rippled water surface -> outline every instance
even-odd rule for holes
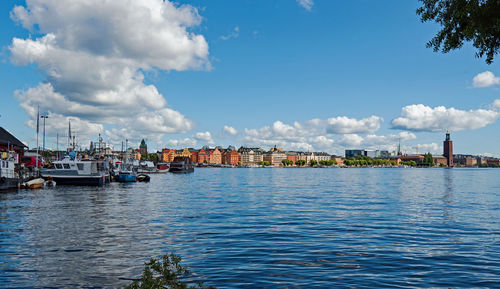
[[[153,175],[150,183],[121,184],[113,183],[103,188],[67,187],[0,194],[0,287],[122,287],[140,275],[144,262],[151,257],[174,251],[193,272],[192,278],[220,288],[270,288],[397,287],[401,288],[420,287],[464,288],[500,286],[500,170],[488,169],[200,169],[191,174],[183,175],[166,174]]]

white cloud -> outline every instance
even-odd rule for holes
[[[403,107],[400,116],[392,120],[392,124],[393,128],[417,131],[443,131],[448,129],[456,131],[465,130],[471,130],[484,127],[495,122],[500,115],[500,112],[492,109],[462,110],[440,106],[434,108],[421,104],[416,105],[410,105]],[[495,101],[494,105],[499,103]]]
[[[199,132],[194,135],[193,138],[199,141],[202,141],[209,144],[214,144],[214,142],[212,136],[210,132],[206,131],[207,132]]]
[[[496,77],[493,73],[489,71],[485,71],[476,75],[473,79],[473,86],[476,87],[487,87],[500,84],[500,77]]]
[[[236,26],[231,33],[226,35],[220,36],[220,39],[224,40],[228,40],[234,38],[238,38],[239,36],[239,28],[240,27]]]
[[[297,0],[297,3],[301,6],[308,11],[312,11],[311,10],[314,4],[314,1],[312,0]]]
[[[183,139],[171,139],[167,140],[165,144],[166,148],[172,148],[179,149],[187,147],[194,147],[197,145],[197,141],[194,139],[189,138],[185,138]]]
[[[235,135],[239,132],[233,127],[225,125],[223,128],[223,130],[226,134],[234,136]]]
[[[429,152],[434,154],[438,154],[443,152],[442,147],[440,146],[436,143],[431,143],[427,144],[418,144],[413,148],[420,154],[427,153]]]
[[[201,18],[196,9],[189,5],[178,5],[168,1],[155,0],[143,1],[121,1],[75,0],[69,5],[62,5],[58,0],[28,0],[26,6],[16,6],[11,13],[11,17],[25,28],[43,35],[35,39],[14,38],[9,48],[12,62],[19,65],[37,64],[38,68],[45,72],[46,80],[35,87],[22,91],[16,91],[15,95],[29,116],[33,118],[32,107],[40,106],[40,110],[63,117],[70,117],[92,124],[117,126],[115,133],[126,127],[142,137],[161,138],[164,133],[181,133],[193,129],[193,122],[181,113],[168,106],[164,97],[155,86],[145,84],[143,71],[155,69],[167,70],[210,69],[208,58],[208,45],[204,37],[190,30],[200,24]],[[113,134],[113,130],[109,128],[106,132]]]
[[[341,116],[334,118],[329,118],[327,121],[327,132],[334,134],[343,134],[366,133],[371,133],[376,131],[380,128],[380,124],[383,120],[381,117],[375,116],[358,120],[353,118],[349,118],[345,116]]]
[[[295,122],[288,124],[276,120],[271,126],[266,126],[259,128],[245,129],[245,136],[240,140],[244,145],[253,146],[259,146],[266,148],[276,145],[289,150],[322,151],[337,153],[342,153],[345,148],[359,147],[364,148],[385,149],[394,148],[399,140],[404,141],[416,139],[415,134],[407,132],[402,132],[398,134],[392,134],[383,136],[379,136],[371,133],[380,128],[381,117],[374,116],[360,120],[343,117],[330,118],[326,120],[314,119],[304,122]],[[365,137],[351,132],[368,133]],[[341,135],[338,139],[334,139],[337,135]]]

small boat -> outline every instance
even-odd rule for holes
[[[138,174],[136,178],[138,182],[149,182],[150,180],[150,176],[149,176],[145,174]]]
[[[158,163],[157,166],[157,172],[160,173],[164,173],[168,172],[169,168],[169,167],[168,163]]]
[[[42,188],[45,182],[43,178],[36,178],[21,184],[21,188],[30,189],[37,189]]]
[[[176,156],[170,165],[169,172],[176,173],[190,173],[194,172],[194,166],[192,162],[191,158],[187,157]]]
[[[124,183],[129,182],[135,182],[137,181],[137,177],[135,173],[133,171],[127,170],[123,170],[121,171],[120,171],[116,174],[115,179],[118,182]]]
[[[137,172],[140,173],[157,173],[158,171],[157,167],[156,167],[152,161],[142,161],[138,164],[137,168]]]

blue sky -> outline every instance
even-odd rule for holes
[[[73,0],[73,7],[61,6],[59,0],[32,0],[28,6],[24,1],[1,1],[1,93],[0,124],[33,147],[35,105],[39,105],[50,115],[47,123],[48,145],[55,146],[55,134],[66,135],[67,120],[71,121],[83,147],[100,132],[107,142],[117,144],[128,137],[134,143],[145,137],[152,148],[212,145],[255,145],[267,148],[273,144],[296,150],[318,150],[341,154],[345,148],[394,149],[400,138],[407,153],[441,150],[446,128],[451,130],[456,153],[467,153],[500,155],[498,130],[500,74],[497,62],[489,65],[474,56],[475,51],[468,43],[460,50],[446,54],[436,53],[424,46],[439,27],[432,23],[421,23],[415,12],[419,3],[415,1],[301,1],[284,0],[264,1],[181,1],[175,5],[151,0],[129,10],[115,5],[127,6],[122,0],[107,6],[96,1],[92,8]],[[167,11],[160,20],[147,16],[161,9]],[[101,83],[92,81],[101,76]],[[35,13],[40,6],[44,11]]]

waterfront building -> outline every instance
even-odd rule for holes
[[[139,149],[139,150],[141,154],[147,154],[147,145],[144,139],[143,138],[140,144]]]
[[[209,153],[203,148],[198,151],[198,158],[197,163],[201,164],[204,163],[209,163],[210,160]]]
[[[239,155],[237,151],[233,149],[234,150],[229,150],[228,148],[223,154],[223,163],[226,164],[233,165],[237,165],[237,164],[239,160]]]
[[[192,148],[187,149],[190,151],[191,157],[191,161],[196,164],[197,162],[198,164],[198,156],[199,150],[194,149]]]
[[[25,145],[19,140],[9,132],[2,127],[0,127],[0,151],[5,151],[9,150],[14,151],[19,155],[22,156],[24,152],[24,149],[28,147]]]
[[[325,152],[313,152],[312,155],[312,159],[313,159],[319,162],[322,161],[327,161],[331,159],[331,155]]]
[[[334,155],[331,156],[331,160],[337,161],[336,162],[339,167],[340,166],[344,166],[344,163],[342,158]]]
[[[255,165],[259,163],[257,162],[263,161],[263,150],[259,148],[252,148],[240,147],[238,150],[239,155],[240,155],[239,159],[243,166],[244,165]]]
[[[295,165],[297,160],[298,160],[298,157],[297,152],[287,152],[286,156],[288,160],[292,161],[292,165]]]
[[[271,165],[276,166],[280,166],[282,165],[282,161],[287,158],[286,154],[284,152],[277,149],[276,149],[271,152],[264,154],[263,159],[265,161],[271,162],[270,163]]]
[[[175,156],[176,152],[176,150],[172,149],[168,149],[164,148],[166,149],[162,149],[161,155],[163,156],[161,158],[162,162],[172,162]]]
[[[191,158],[191,153],[188,148],[186,148],[182,150],[176,150],[175,158],[176,157],[186,157]]]
[[[214,164],[221,164],[222,162],[222,156],[220,151],[216,146],[216,148],[209,151],[209,163]]]
[[[443,143],[443,154],[446,159],[447,159],[446,164],[449,167],[453,167],[453,143],[450,139],[450,134],[448,130],[446,133],[445,140]]]
[[[454,165],[457,165],[469,167],[473,167],[478,165],[478,158],[474,156],[470,155],[454,154],[453,157],[453,161]]]
[[[348,149],[350,150],[345,150],[345,158],[354,158],[358,156],[365,156],[365,151],[360,149]]]
[[[447,166],[448,164],[448,158],[444,156],[440,155],[433,155],[433,161],[435,166]]]
[[[487,159],[486,162],[487,165],[490,166],[499,167],[500,165],[500,159]]]

